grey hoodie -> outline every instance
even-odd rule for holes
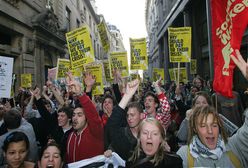
[[[248,168],[248,109],[245,114],[245,121],[243,125],[238,131],[236,131],[238,132],[228,139],[228,143],[226,145],[226,149],[227,151],[231,151],[237,156],[241,163],[244,168]],[[197,167],[212,167],[231,168],[235,168],[226,152],[224,152],[221,157],[220,159],[216,160],[203,158],[203,157],[194,158],[194,166]],[[186,168],[188,167],[188,158],[187,154],[188,150],[188,146],[184,145],[178,150],[177,154],[182,158],[183,162],[183,167]]]

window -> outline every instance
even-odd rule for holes
[[[76,2],[77,9],[80,9],[80,5],[79,0],[76,0],[77,4]]]
[[[68,31],[70,31],[70,25],[71,27],[70,22],[70,18],[71,12],[69,8],[67,6],[66,9],[65,13],[66,19],[67,32]]]
[[[76,20],[77,28],[81,27],[80,26],[80,22],[77,18]]]
[[[89,14],[89,26],[91,29],[92,24],[91,26],[92,23],[91,22],[91,16]]]

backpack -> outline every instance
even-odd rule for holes
[[[241,163],[237,156],[231,151],[227,151],[227,154],[229,158],[234,166],[234,167],[239,168],[243,167],[241,165]],[[194,159],[192,155],[190,153],[189,146],[188,148],[187,154],[188,160],[188,166],[189,168],[194,167]]]

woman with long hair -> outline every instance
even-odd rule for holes
[[[152,117],[147,117],[149,118],[146,118],[140,123],[138,132],[137,141],[137,146],[136,146],[132,156],[126,164],[126,167],[131,168],[147,167],[151,168],[155,167],[158,168],[163,167],[174,168],[172,167],[178,168],[182,167],[182,162],[181,158],[177,155],[169,152],[166,149],[167,142],[166,141],[166,135],[164,129],[162,125],[159,121]]]

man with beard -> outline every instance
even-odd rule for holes
[[[103,127],[102,122],[94,105],[87,95],[81,91],[81,84],[75,80],[69,72],[67,80],[67,83],[69,87],[69,92],[72,92],[76,96],[77,96],[80,103],[76,106],[73,112],[72,123],[74,130],[75,131],[71,132],[67,139],[66,156],[66,163],[70,163],[89,158],[99,155],[103,153],[104,146],[103,141],[104,143],[103,136]],[[92,75],[92,83],[86,86],[86,92],[88,92],[92,87],[95,81]]]

